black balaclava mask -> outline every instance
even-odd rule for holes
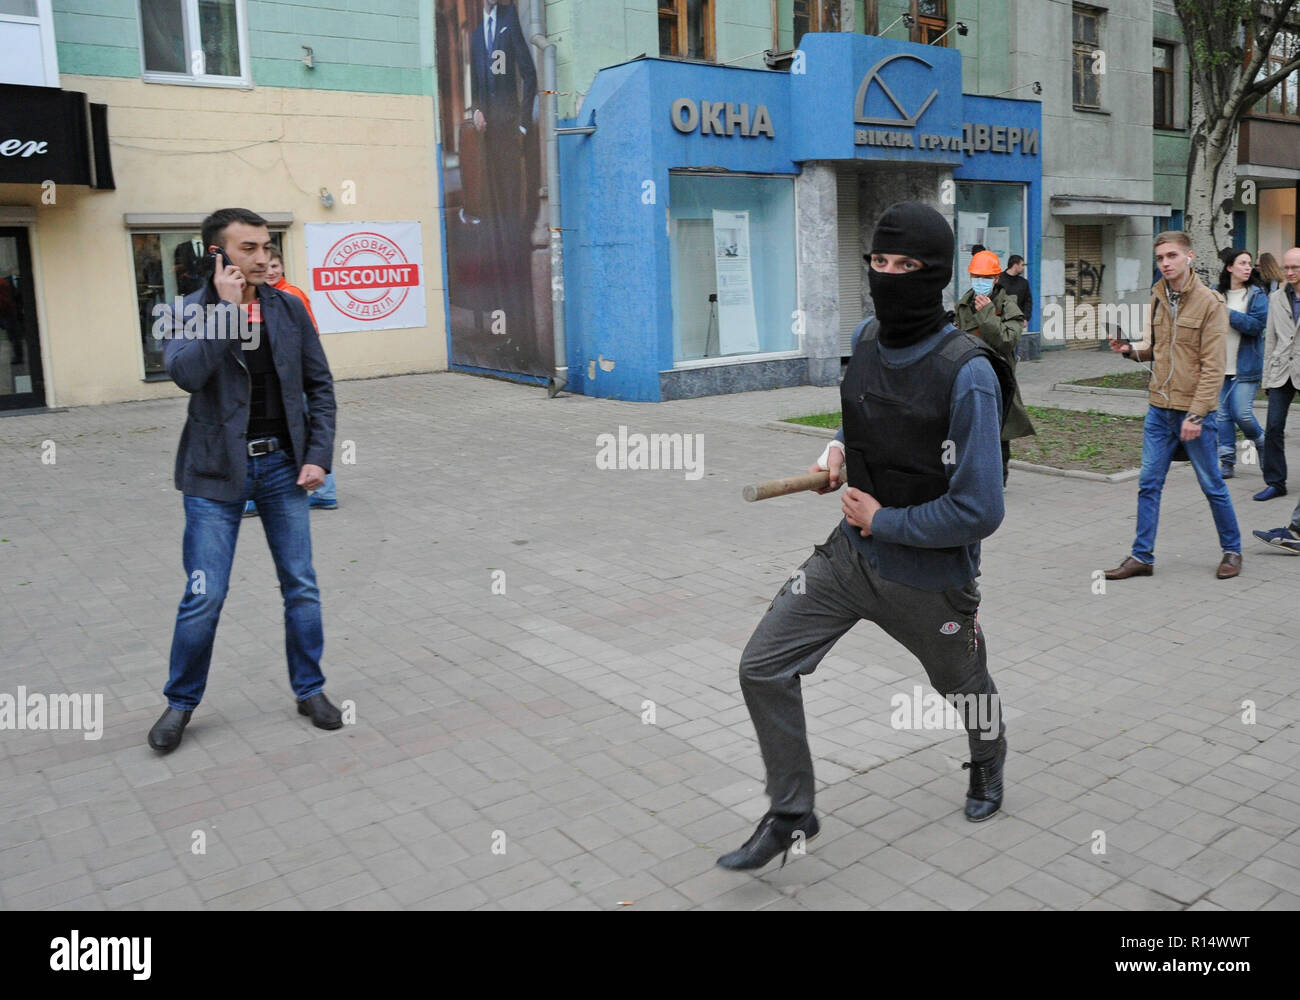
[[[872,237],[871,254],[889,253],[906,255],[922,262],[924,268],[904,274],[885,274],[868,267],[869,286],[879,324],[879,342],[885,347],[906,347],[937,331],[949,318],[942,301],[943,291],[951,281],[955,234],[940,212],[919,202],[900,202],[889,207],[878,222]]]

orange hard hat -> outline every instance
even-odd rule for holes
[[[996,254],[992,251],[982,250],[973,256],[968,269],[970,274],[982,276],[997,276],[1003,271]]]

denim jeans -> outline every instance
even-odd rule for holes
[[[1264,454],[1261,462],[1263,475],[1266,484],[1281,489],[1285,489],[1287,477],[1287,465],[1284,449],[1285,429],[1288,411],[1297,390],[1290,380],[1279,387],[1267,389],[1268,406],[1267,410]]]
[[[1260,378],[1244,382],[1234,375],[1225,376],[1218,403],[1218,452],[1221,463],[1228,466],[1234,465],[1236,458],[1236,429],[1240,427],[1246,438],[1255,444],[1258,454],[1256,461],[1262,461],[1264,431],[1253,414],[1253,401],[1260,384]]]
[[[1154,549],[1162,491],[1174,452],[1179,442],[1181,428],[1186,412],[1149,406],[1145,420],[1141,470],[1139,483],[1136,536],[1132,551],[1133,558],[1148,564],[1154,564]],[[1204,419],[1202,432],[1195,440],[1183,442],[1194,469],[1201,489],[1209,502],[1222,551],[1241,553],[1241,538],[1231,499],[1219,468],[1216,451],[1218,437],[1216,413],[1212,410]]]
[[[323,501],[337,501],[337,488],[333,472],[326,473],[324,484],[313,492],[310,496]]]
[[[296,484],[300,469],[290,452],[278,451],[266,456],[249,457],[245,497],[228,503],[184,495],[186,521],[182,551],[187,585],[178,610],[170,656],[169,679],[163,693],[173,709],[192,710],[200,703],[205,689],[219,617],[227,592],[245,500],[254,499],[276,568],[284,603],[285,639],[290,685],[298,701],[321,691],[326,681],[319,665],[323,649],[323,628],[319,593],[312,563],[308,493]]]

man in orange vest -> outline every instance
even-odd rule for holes
[[[304,291],[288,283],[284,275],[284,267],[281,251],[273,247],[270,251],[270,259],[267,269],[267,283],[273,288],[293,295],[302,301],[305,306],[314,326],[319,330],[309,298]]]

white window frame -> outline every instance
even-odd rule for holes
[[[0,22],[37,26],[41,36],[42,57],[45,74],[45,86],[56,88],[60,87],[60,81],[52,9],[52,0],[36,0],[37,14],[34,18],[29,16],[0,13]]]
[[[235,0],[236,12],[236,31],[241,74],[237,77],[187,73],[170,73],[147,70],[145,63],[146,54],[143,33],[143,17],[139,0],[135,4],[136,9],[141,65],[141,78],[144,83],[252,89],[247,23],[247,0]],[[185,35],[185,50],[190,53],[190,64],[193,65],[193,56],[196,51],[201,51],[195,43],[201,36],[198,11],[198,0],[180,0],[183,8]]]

